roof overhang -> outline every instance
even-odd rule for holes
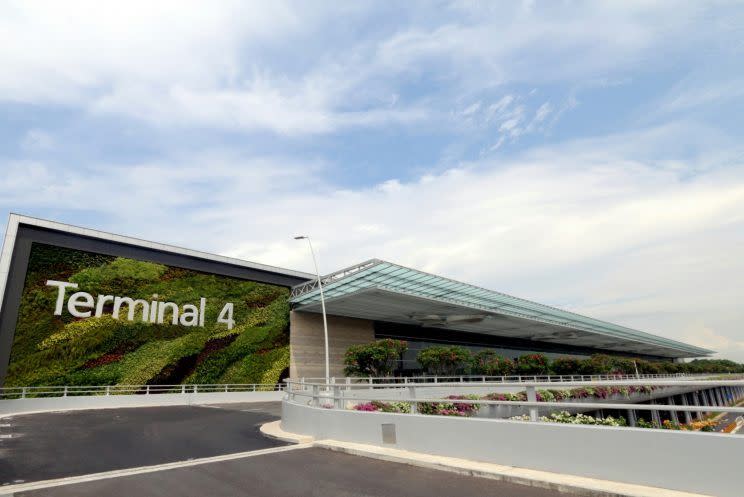
[[[707,356],[712,351],[540,304],[416,270],[379,260],[371,260],[322,278],[327,314],[515,338],[623,353],[675,358]],[[316,279],[293,288],[290,302],[296,311],[321,312],[320,293]]]

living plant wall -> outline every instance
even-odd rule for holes
[[[64,385],[106,385],[252,383],[276,383],[289,365],[289,323],[288,288],[204,273],[147,262],[34,243],[31,251],[5,386]]]

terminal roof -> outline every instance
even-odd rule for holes
[[[373,259],[328,275],[322,278],[326,307],[328,314],[375,320],[440,328],[620,352],[674,358],[706,356],[714,352],[709,350],[574,313],[377,259]],[[296,311],[320,312],[320,295],[317,279],[295,286],[292,290],[290,302]]]

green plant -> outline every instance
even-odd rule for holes
[[[578,359],[569,357],[560,357],[552,362],[550,368],[553,373],[559,375],[572,375],[579,374],[582,362]]]
[[[470,361],[470,352],[465,348],[458,346],[433,346],[422,350],[417,354],[417,359],[427,373],[438,375],[454,375],[460,373],[465,372]]]
[[[356,345],[349,347],[344,357],[345,373],[350,376],[390,376],[393,372],[402,355],[407,349],[407,342],[398,340],[388,339],[383,339],[368,344]]]
[[[196,381],[202,383],[217,383],[231,367],[230,380],[239,383],[274,381],[288,365],[288,290],[283,287],[198,272],[154,263],[114,257],[34,243],[31,250],[5,386],[118,384]],[[202,296],[206,299],[203,327],[192,327],[113,319],[108,308],[104,308],[103,316],[75,319],[66,311],[60,316],[54,316],[56,291],[45,284],[47,279],[76,282],[80,289],[94,294],[123,295],[136,299],[167,301],[179,304],[198,304]],[[226,302],[234,302],[235,327],[230,330],[216,319]]]
[[[654,422],[649,422],[647,421],[643,418],[638,418],[636,423],[637,427],[644,428],[660,428],[658,424]]]
[[[511,359],[503,357],[490,350],[485,350],[479,352],[472,357],[472,374],[491,376],[508,376],[514,374],[515,364]]]
[[[517,358],[516,365],[517,373],[521,375],[544,375],[548,373],[548,358],[543,354],[534,353],[536,354],[526,354]]]

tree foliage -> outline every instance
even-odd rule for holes
[[[417,360],[428,374],[440,375],[444,376],[466,373],[470,362],[470,352],[463,347],[457,346],[433,346],[420,351],[417,356]]]
[[[374,376],[376,377],[392,375],[402,355],[407,349],[407,342],[398,340],[388,339],[382,339],[368,344],[354,345],[347,350],[344,360],[345,369],[345,373],[350,376]]]

